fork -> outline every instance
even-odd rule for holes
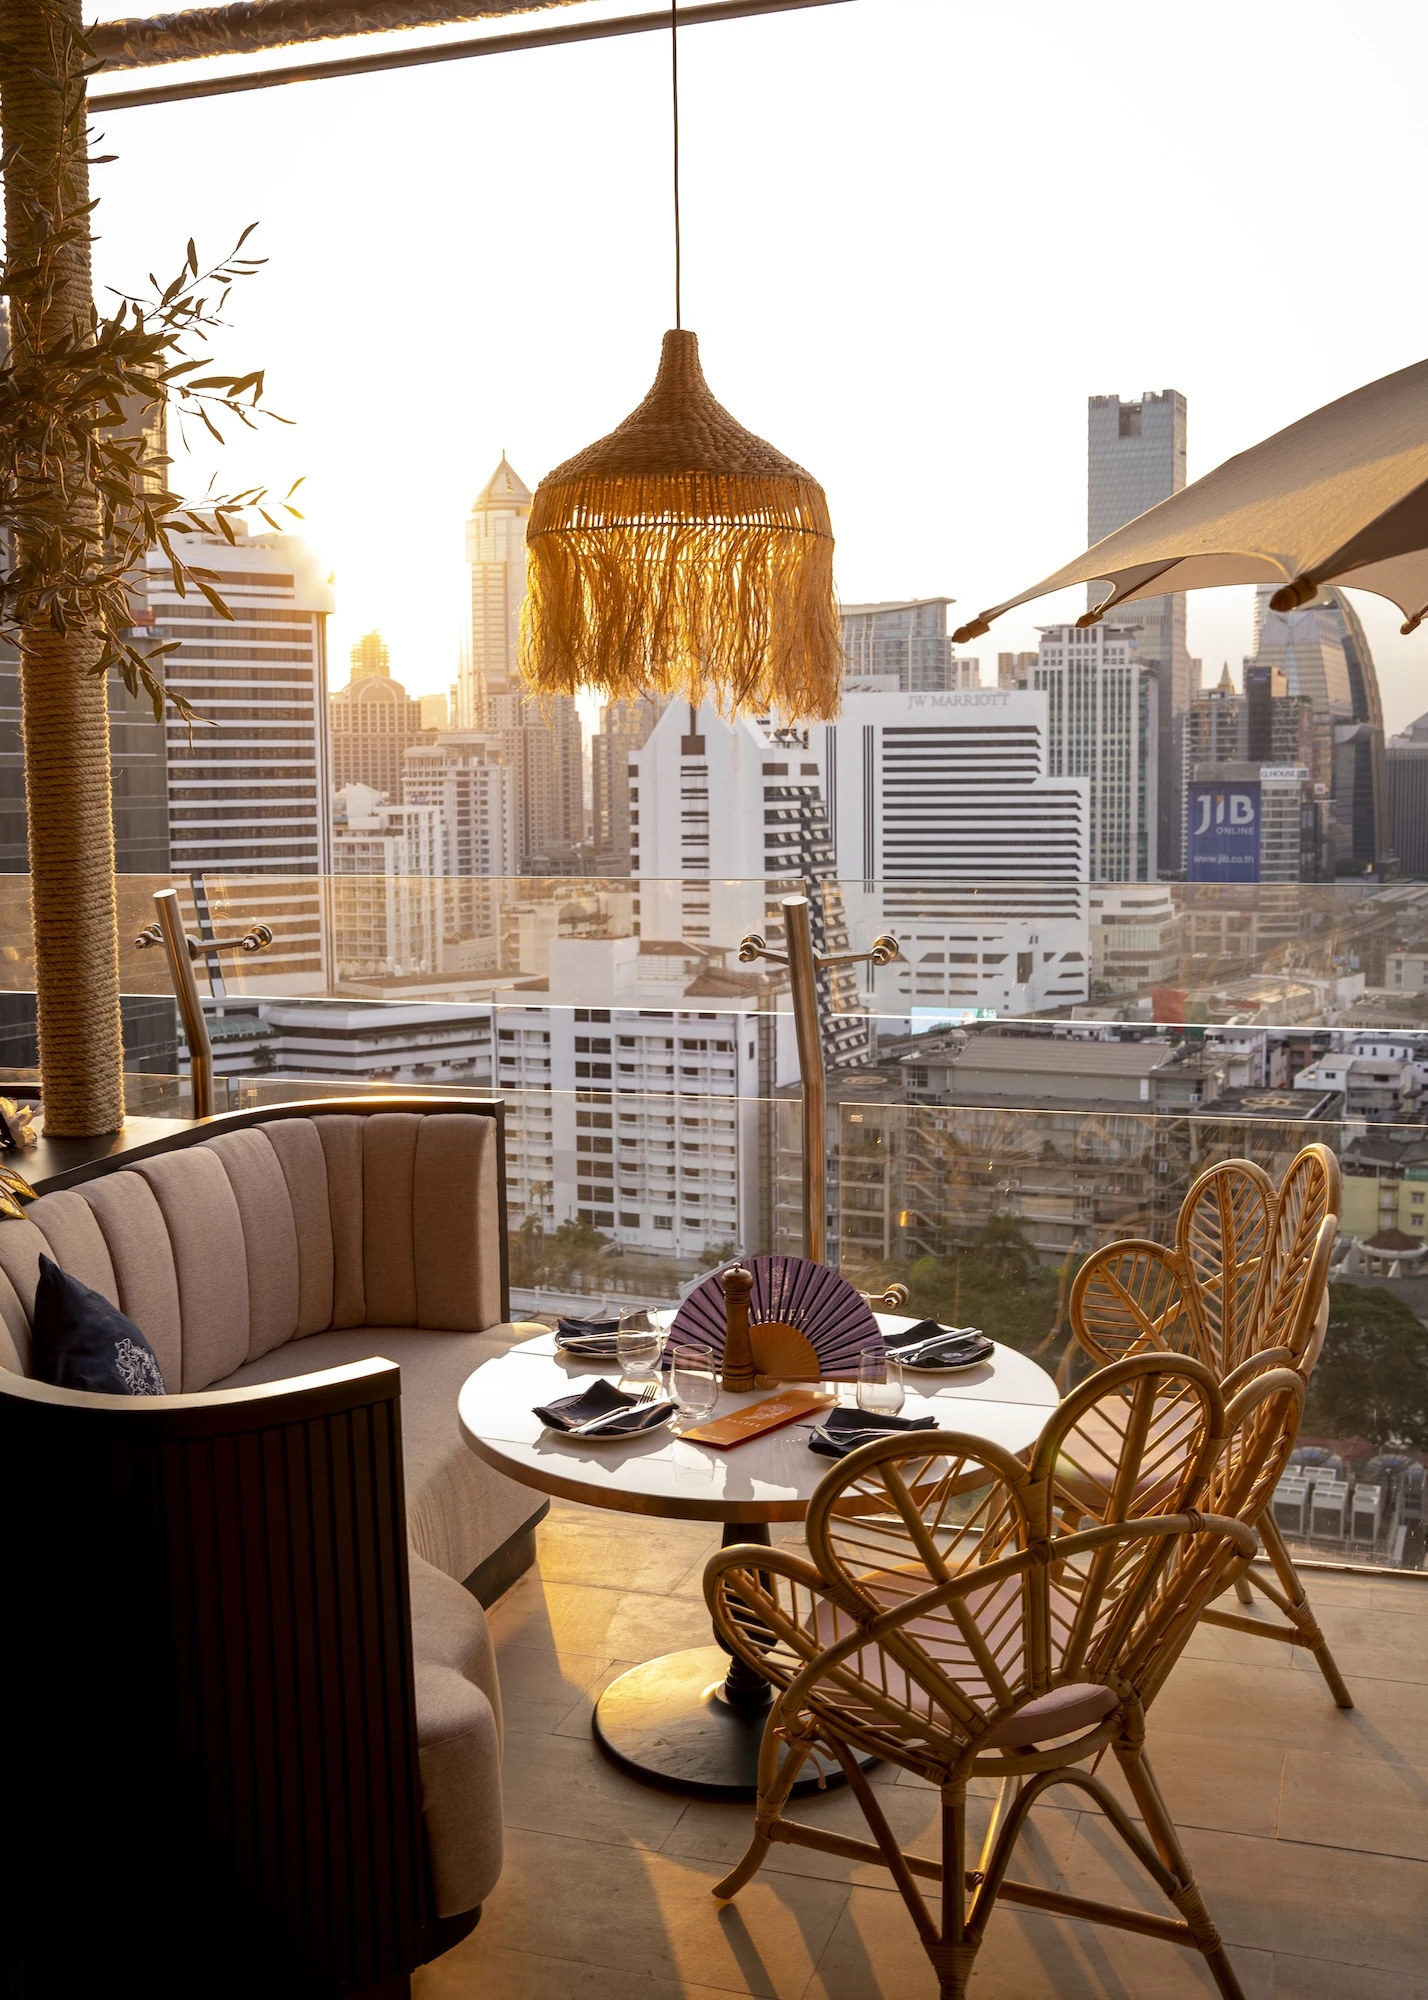
[[[579,1437],[604,1426],[623,1416],[628,1415],[630,1411],[653,1402],[659,1385],[651,1381],[638,1395],[633,1402],[618,1409],[605,1412],[563,1432],[567,1437]]]

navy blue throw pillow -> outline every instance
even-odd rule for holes
[[[39,1280],[33,1317],[33,1364],[36,1377],[57,1387],[124,1395],[162,1395],[167,1392],[155,1353],[140,1329],[105,1298],[41,1254]]]

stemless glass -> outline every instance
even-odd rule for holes
[[[648,1310],[632,1310],[621,1313],[617,1333],[617,1354],[623,1376],[634,1381],[647,1382],[655,1375],[664,1342],[664,1334]]]
[[[707,1349],[681,1343],[674,1348],[670,1384],[671,1395],[678,1407],[682,1419],[696,1425],[712,1414],[717,1402],[719,1383],[712,1356]]]
[[[905,1391],[901,1364],[893,1354],[865,1350],[861,1356],[857,1396],[858,1408],[869,1414],[894,1415],[901,1411],[905,1397]]]

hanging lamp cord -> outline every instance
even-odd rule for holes
[[[670,12],[671,34],[672,146],[673,192],[675,328],[682,328],[681,306],[682,298],[680,192],[679,89],[678,64],[678,0],[671,0]]]

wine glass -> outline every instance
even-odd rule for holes
[[[894,1415],[901,1411],[906,1396],[901,1363],[893,1354],[866,1349],[861,1356],[857,1396],[858,1407],[867,1414]]]
[[[674,1348],[670,1384],[671,1397],[677,1404],[682,1419],[697,1424],[712,1414],[717,1401],[719,1385],[713,1357],[707,1349],[681,1343]]]
[[[642,1384],[655,1376],[664,1342],[664,1333],[648,1310],[629,1310],[621,1313],[616,1338],[617,1354],[623,1377]]]

